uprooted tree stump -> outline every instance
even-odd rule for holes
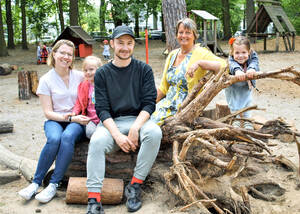
[[[36,94],[36,93],[39,81],[38,78],[37,71],[29,71],[23,70],[18,72],[18,81],[19,99],[22,100],[27,100],[31,98],[31,94],[37,95]]]
[[[239,128],[235,128],[228,124],[222,123],[231,118],[227,116],[216,121],[201,116],[206,107],[211,101],[221,90],[238,81],[237,77],[228,75],[225,68],[216,75],[209,73],[204,77],[187,97],[176,115],[167,119],[162,127],[163,133],[163,138],[162,143],[173,145],[173,164],[169,172],[165,173],[165,181],[170,190],[187,204],[187,207],[193,206],[197,206],[200,213],[251,213],[251,206],[249,197],[256,198],[267,201],[278,201],[282,200],[285,190],[276,180],[267,177],[266,171],[273,170],[275,174],[280,169],[279,165],[285,170],[289,170],[296,173],[297,167],[291,162],[283,156],[277,157],[273,156],[268,146],[268,139],[276,137],[273,134],[280,123],[275,123],[272,129],[270,124],[266,124],[269,128],[263,127],[260,132]],[[260,72],[255,74],[253,79],[269,78],[273,78],[291,81],[300,86],[300,73],[291,67],[280,71],[265,73]],[[293,131],[298,148],[299,155],[299,144],[296,137],[300,134]],[[286,127],[280,127],[287,132],[292,132]],[[195,97],[199,90],[202,90],[201,95]]]

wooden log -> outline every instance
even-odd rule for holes
[[[13,123],[10,121],[0,121],[0,133],[9,133],[13,132]]]
[[[0,75],[7,75],[11,73],[12,72],[12,68],[9,64],[5,63],[4,64],[0,64]]]
[[[31,89],[29,73],[30,72],[26,71],[23,70],[18,72],[18,81],[19,95],[19,99],[22,100],[27,100],[31,98]]]
[[[0,164],[2,164],[9,168],[14,170],[18,170],[25,178],[26,180],[31,181],[32,181],[35,171],[37,165],[37,161],[26,158],[15,154],[6,149],[5,147],[0,144]]]
[[[84,177],[70,177],[67,189],[66,196],[66,203],[69,204],[87,204],[88,198],[88,193],[86,185],[86,180],[88,180]],[[119,204],[122,200],[123,194],[124,184],[123,180],[119,179],[115,179],[105,178],[103,182],[103,186],[102,190],[101,197],[102,204]]]
[[[39,81],[37,73],[37,71],[29,71],[30,81],[31,88],[31,92],[35,95],[36,95],[36,92],[38,87]]]
[[[20,175],[18,171],[16,170],[7,170],[3,171],[0,171],[0,185],[4,184],[9,183],[16,180],[20,178]]]
[[[216,116],[215,115],[216,120],[217,120],[224,117],[228,115],[230,115],[230,113],[231,113],[229,108],[226,102],[225,101],[221,101],[223,102],[216,103],[216,108],[215,112]]]

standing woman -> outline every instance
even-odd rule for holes
[[[41,77],[37,91],[45,116],[47,119],[44,124],[44,129],[47,141],[41,152],[34,178],[32,183],[27,187],[18,192],[20,196],[27,200],[31,199],[33,195],[35,195],[47,172],[55,160],[55,168],[50,180],[49,184],[45,189],[35,196],[37,200],[43,203],[47,203],[55,196],[57,187],[64,175],[72,158],[75,142],[80,139],[84,132],[83,126],[89,122],[89,118],[83,115],[71,116],[72,110],[75,104],[77,96],[77,90],[78,86],[83,79],[83,73],[72,69],[75,57],[75,46],[71,41],[65,40],[60,40],[55,45],[48,59],[48,65],[53,68]]]
[[[204,75],[210,70],[215,72],[218,72],[221,68],[226,66],[226,61],[214,55],[211,51],[196,44],[196,41],[198,36],[196,23],[191,19],[185,18],[177,22],[176,29],[176,35],[180,48],[173,50],[169,55],[166,61],[161,82],[157,91],[156,108],[155,112],[152,114],[151,119],[159,125],[163,125],[165,118],[175,115],[180,106],[187,95]]]

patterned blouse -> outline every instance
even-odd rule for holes
[[[151,119],[152,120],[159,125],[163,125],[165,118],[175,115],[180,106],[186,97],[188,93],[187,81],[185,77],[187,66],[191,58],[192,52],[188,53],[182,62],[177,67],[173,66],[175,60],[179,51],[172,56],[167,73],[167,81],[170,86],[167,91],[166,96],[157,103],[155,112],[152,114]]]

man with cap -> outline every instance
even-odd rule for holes
[[[105,154],[113,152],[120,149],[127,153],[136,151],[140,147],[138,153],[136,164],[131,182],[125,188],[125,195],[127,199],[126,205],[129,212],[134,212],[141,208],[142,204],[141,199],[141,185],[149,173],[158,153],[162,136],[161,128],[149,119],[155,108],[156,95],[157,96],[152,68],[143,62],[136,59],[132,56],[135,43],[133,31],[127,26],[119,26],[114,29],[110,43],[111,46],[114,50],[114,57],[112,61],[99,68],[96,73],[94,79],[95,89],[96,111],[98,116],[102,122],[98,126],[90,141],[87,162],[87,173],[88,205],[87,214],[104,214],[101,202],[101,192],[105,171]]]

